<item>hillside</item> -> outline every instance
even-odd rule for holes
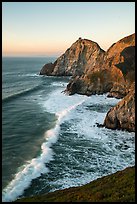
[[[74,187],[62,190],[60,190],[43,195],[34,196],[29,198],[25,198],[19,199],[15,202],[135,202],[135,167],[129,167],[127,168],[110,175],[100,178],[80,187]]]

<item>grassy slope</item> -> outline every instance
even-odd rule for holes
[[[80,187],[73,187],[66,189],[53,192],[43,195],[35,196],[33,197],[20,199],[15,202],[115,202],[134,202],[135,200],[135,167],[129,167],[121,171],[119,171],[113,174],[100,178]]]

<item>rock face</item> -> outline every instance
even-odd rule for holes
[[[53,63],[45,64],[39,73],[43,75],[64,76],[72,76],[72,77],[65,91],[67,93],[70,95],[77,93],[80,94],[92,95],[93,94],[102,94],[108,92],[110,92],[108,96],[113,97],[121,98],[125,96],[128,92],[128,88],[127,84],[129,83],[129,77],[133,83],[134,73],[134,69],[135,65],[134,61],[135,53],[135,33],[120,40],[112,45],[106,52],[100,48],[98,44],[90,40],[84,39],[79,38],[75,43],[73,43],[71,47]]]
[[[121,70],[125,80],[122,84],[122,82],[118,83],[114,83],[114,84],[108,95],[110,97],[123,98],[128,92],[128,90],[132,82],[133,83],[135,80],[135,46],[131,46],[124,48],[124,49],[120,54],[119,59],[120,59],[118,64],[115,64],[115,66]]]
[[[49,64],[45,64],[42,68],[40,72],[40,75],[51,75],[52,70],[53,71],[55,64],[51,63],[47,63]]]
[[[67,48],[66,52],[57,59],[54,64],[50,64],[44,65],[44,66],[40,72],[40,74],[52,75],[59,76],[80,76],[83,74],[92,66],[94,68],[98,63],[98,68],[99,68],[102,62],[104,57],[105,51],[100,48],[98,44],[90,40],[84,39],[79,38],[76,42],[72,44],[72,45],[68,50]]]
[[[117,64],[115,66],[119,68],[122,72],[125,78],[127,84],[128,83],[133,83],[131,82],[135,81],[135,46],[131,46],[127,47],[122,51],[120,56],[122,60]]]
[[[104,121],[104,126],[108,128],[115,129],[119,129],[131,131],[135,131],[135,83],[133,83],[130,88],[129,90],[130,90],[128,94],[114,107],[109,110]]]
[[[106,117],[103,126],[114,129],[125,129],[129,131],[135,131],[135,90],[134,86],[135,78],[135,33],[120,40],[112,45],[106,52],[100,48],[98,44],[90,40],[84,39],[79,38],[69,49],[54,62],[54,64],[50,63],[45,65],[40,72],[40,74],[52,75],[59,76],[72,76],[70,81],[66,88],[65,93],[71,95],[76,93],[81,94],[85,94],[89,96],[93,94],[101,94],[109,92],[108,97],[124,98],[123,100],[117,104],[114,108],[110,109]]]
[[[129,90],[128,90],[132,82],[133,83],[135,80],[135,46],[131,46],[126,48],[121,52],[122,63],[121,61],[120,63],[115,65],[117,67],[121,70],[125,80],[125,83],[118,83],[114,84],[113,88],[110,91],[108,96],[111,97],[122,98],[127,95],[127,94]]]
[[[135,38],[135,34],[126,37],[114,44],[109,48],[107,52],[103,53],[103,57],[102,58],[98,58],[98,56],[95,57],[97,62],[91,63],[88,65],[88,69],[85,69],[85,72],[80,76],[78,75],[71,80],[69,85],[67,87],[66,92],[68,92],[68,94],[72,94],[76,93],[89,95],[96,94],[100,94],[105,93],[110,91],[111,92],[109,96],[115,96],[115,92],[116,93],[116,97],[121,98],[126,95],[127,89],[126,91],[127,87],[126,85],[128,81],[127,79],[129,78],[133,78],[134,74],[134,66],[135,68],[134,60]],[[125,77],[123,70],[129,74],[130,75],[129,77]],[[121,94],[120,86],[121,88],[121,84],[124,89]],[[79,89],[75,89],[75,87],[79,87]],[[128,70],[129,68],[130,72]],[[132,69],[132,74],[131,72]],[[83,84],[82,86],[80,85]]]

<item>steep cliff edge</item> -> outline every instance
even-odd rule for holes
[[[134,61],[135,33],[120,40],[112,45],[106,52],[100,48],[98,44],[90,40],[80,38],[74,43],[73,43],[71,47],[53,63],[49,63],[43,66],[40,72],[41,75],[66,76],[73,76],[65,91],[70,95],[75,93],[88,95],[105,93],[110,91],[110,96],[121,98],[126,95],[127,90],[127,82],[128,82],[125,78],[123,74],[125,71],[130,69],[129,76],[133,78],[134,74],[134,71],[132,67],[135,67]],[[123,89],[122,94],[117,92],[122,88]]]
[[[120,52],[120,56],[121,60],[118,61],[120,62],[114,66],[116,66],[122,71],[125,81],[125,83],[120,83],[116,84],[116,82],[113,87],[110,91],[108,96],[111,97],[123,98],[116,106],[111,109],[110,109],[105,118],[104,122],[104,126],[108,128],[115,129],[119,129],[131,131],[135,131],[135,46],[129,46],[122,50],[121,54]]]
[[[73,43],[71,47],[53,63],[50,63],[43,66],[40,72],[41,75],[66,76],[72,76],[72,77],[65,91],[67,93],[70,95],[77,93],[80,94],[92,95],[93,94],[100,94],[110,92],[109,96],[112,97],[122,98],[127,94],[128,88],[128,81],[124,75],[124,71],[125,72],[130,69],[128,72],[129,78],[134,77],[134,72],[133,67],[135,67],[134,60],[135,37],[135,33],[120,40],[112,45],[106,52],[100,48],[100,47],[97,43],[90,40],[80,38],[74,43]]]
[[[135,83],[133,83],[129,89],[129,93],[114,107],[109,110],[105,118],[104,123],[103,125],[108,128],[115,129],[119,129],[131,131],[135,131]]]
[[[113,129],[120,129],[130,131],[135,131],[135,74],[135,33],[122,39],[116,43],[112,45],[104,55],[104,60],[99,70],[97,65],[94,69],[90,68],[81,76],[74,77],[67,86],[66,92],[70,95],[76,93],[89,95],[96,94],[101,94],[109,92],[108,97],[114,97],[124,99],[118,103],[114,108],[110,109],[105,118],[103,126]]]

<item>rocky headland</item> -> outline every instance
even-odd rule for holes
[[[89,96],[93,94],[99,94],[108,93],[108,97],[115,97],[123,100],[117,104],[116,107],[110,109],[107,114],[103,126],[114,129],[122,129],[130,131],[135,131],[135,34],[133,34],[119,40],[119,41],[115,43],[105,52],[96,42],[86,39],[79,38],[70,48],[53,63],[51,63],[44,65],[40,72],[41,75],[60,76],[72,76],[70,81],[64,91],[66,94],[71,95],[76,93],[79,94],[84,94]]]
[[[106,52],[100,48],[100,47],[97,43],[90,40],[80,38],[62,55],[53,63],[45,64],[40,71],[40,75],[55,76],[71,76],[71,79],[64,91],[67,95],[78,94],[85,94],[89,96],[93,94],[99,94],[108,93],[107,97],[115,97],[121,99],[118,104],[110,109],[106,115],[103,124],[98,124],[99,127],[104,127],[114,129],[120,129],[135,132],[135,33],[120,40],[112,45]],[[135,166],[133,167],[128,167],[125,169],[116,173],[99,178],[85,185],[77,187],[73,187],[41,195],[36,195],[32,197],[19,199],[14,202],[135,202]]]
[[[46,74],[44,75],[59,76],[74,76],[72,77],[82,76],[88,70],[91,65],[94,67],[95,64],[98,64],[98,67],[100,67],[100,64],[103,59],[105,51],[100,48],[98,44],[90,40],[84,39],[79,38],[75,43],[73,43],[71,47],[53,63],[51,63],[44,65],[40,72],[40,75]]]

